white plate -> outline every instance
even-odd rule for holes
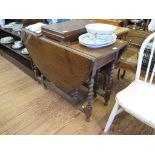
[[[25,55],[29,54],[28,50],[25,48],[24,47],[21,51],[22,54],[27,54]]]
[[[114,40],[111,42],[106,44],[94,45],[89,45],[79,41],[80,44],[89,48],[99,48],[108,46],[116,42],[116,40]]]
[[[79,38],[78,37],[80,43],[83,43],[87,45],[94,46],[98,46],[111,43],[112,42],[116,41],[117,36],[114,34],[112,34],[109,38],[108,36],[106,40],[106,38],[102,39],[98,39],[95,37],[94,37],[88,33],[87,33],[80,35]]]
[[[85,26],[87,31],[88,32],[94,34],[110,34],[110,35],[114,33],[116,29],[116,26],[108,24],[98,23],[92,23],[94,24],[89,24]]]
[[[33,32],[37,33],[41,33],[41,27],[45,25],[46,25],[46,24],[39,22],[40,23],[33,24],[26,27],[26,29],[27,29]]]
[[[23,47],[23,45],[14,45],[16,44],[12,45],[12,48],[15,49],[19,49]]]
[[[5,37],[0,39],[0,42],[3,44],[9,44],[14,42],[14,41],[13,37],[9,36],[10,37]]]
[[[15,41],[12,40],[8,41],[0,41],[2,44],[10,44],[14,42]]]
[[[9,29],[13,27],[17,22],[11,22],[11,23],[4,25],[3,28],[9,28]]]
[[[23,25],[24,24],[15,24],[12,28],[13,31],[20,31],[22,29]]]

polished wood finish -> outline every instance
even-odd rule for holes
[[[90,77],[89,81],[89,85],[88,98],[88,103],[86,107],[85,109],[84,107],[84,111],[86,115],[86,120],[89,121],[90,121],[90,118],[92,114],[92,101],[94,93],[94,88],[93,90],[94,84],[94,77]]]
[[[40,22],[44,23],[46,21],[43,19],[21,19],[22,24],[23,22],[24,27],[27,26]]]
[[[104,48],[96,49],[90,49],[85,47],[81,45],[77,42],[67,43],[61,43],[57,41],[49,39],[44,36],[39,37],[33,33],[25,29],[24,30],[25,35],[24,43],[27,48],[34,63],[43,75],[50,81],[60,89],[62,89],[58,91],[64,96],[62,90],[66,93],[66,98],[71,100],[69,95],[68,97],[68,93],[74,89],[79,88],[85,81],[89,79],[89,83],[88,88],[89,88],[88,99],[88,104],[84,110],[86,115],[88,121],[91,114],[91,109],[92,103],[94,82],[94,78],[96,74],[96,71],[109,63],[114,63],[117,58],[119,52],[127,46],[127,42],[118,40],[114,44]],[[110,96],[109,90],[108,88],[106,96],[106,103]],[[109,85],[111,86],[111,81],[109,81]],[[112,76],[112,74],[109,75]],[[112,77],[109,78],[112,79]]]
[[[44,39],[39,39],[33,36],[31,38],[31,42],[29,42],[26,46],[30,52],[31,57],[36,66],[38,67],[42,74],[46,76],[49,80],[53,81],[56,85],[62,89],[67,91],[67,92],[77,87],[83,83],[85,79],[88,79],[89,75],[91,72],[91,68],[92,62],[89,60],[76,54],[54,45]]]
[[[71,20],[66,22],[60,23],[55,23],[43,26],[42,25],[41,31],[44,35],[52,39],[54,39],[60,41],[60,42],[65,41],[71,42],[72,41],[78,40],[78,36],[84,33],[86,33],[86,29],[85,26],[90,23],[92,22],[88,21],[83,21]]]
[[[108,118],[114,103],[115,94],[130,84],[131,80],[134,78],[134,74],[129,72],[129,76],[126,77],[126,80],[117,80],[115,71],[114,78],[114,85],[111,97],[109,102],[109,106],[104,106],[102,101],[102,97],[98,96],[93,100],[93,104],[92,119],[89,123],[84,120],[84,114],[70,104],[64,99],[53,91],[46,90],[34,80],[7,60],[0,56],[0,89],[1,87],[0,96],[0,134],[3,135],[48,135],[52,134],[56,135],[90,135],[105,134],[102,131]],[[114,122],[111,128],[107,134],[117,135],[120,134],[131,135],[135,135],[155,134],[155,131],[150,128],[126,113],[121,113]]]

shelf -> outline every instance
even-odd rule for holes
[[[32,70],[32,64],[31,59],[29,55],[25,55],[21,53],[22,48],[20,49],[13,49],[12,46],[14,44],[4,44],[0,43],[0,49],[4,50],[3,51],[3,53],[6,57],[8,56],[10,60],[14,60],[20,62],[18,63],[22,64]],[[6,37],[7,36],[11,36],[13,37],[15,41],[20,40],[22,40],[21,35],[21,31],[13,31],[10,27],[10,29],[2,27],[0,27],[0,38]],[[23,24],[24,27],[30,24],[32,24],[36,23],[36,20],[31,19],[33,20],[23,19],[25,20],[19,19],[21,20],[13,19],[8,19],[7,21],[6,19],[6,24],[9,24],[11,22],[15,22]]]
[[[21,53],[21,49],[13,49],[11,46],[14,44],[4,44],[0,43],[0,45],[1,45],[9,49],[17,54],[30,61],[30,59],[29,55],[25,55]]]
[[[20,34],[17,32],[13,31],[9,29],[7,29],[0,27],[0,31],[1,30],[15,36],[19,38],[21,38]]]

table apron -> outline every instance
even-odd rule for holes
[[[117,55],[118,54],[114,53],[112,54],[107,56],[103,58],[97,60],[96,63],[96,68],[97,70],[101,68],[107,64],[115,60]]]

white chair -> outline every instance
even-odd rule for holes
[[[135,79],[128,87],[116,94],[116,102],[111,113],[107,123],[105,127],[104,132],[106,133],[110,127],[116,115],[124,110],[139,120],[153,128],[155,128],[155,86],[153,82],[153,79],[155,71],[155,67],[154,63],[152,69],[152,59],[154,58],[155,44],[155,32],[154,32],[147,37],[142,44],[139,54],[137,68]],[[144,53],[145,48],[150,44],[150,41],[152,45],[148,63],[146,70],[142,70],[142,64]]]

